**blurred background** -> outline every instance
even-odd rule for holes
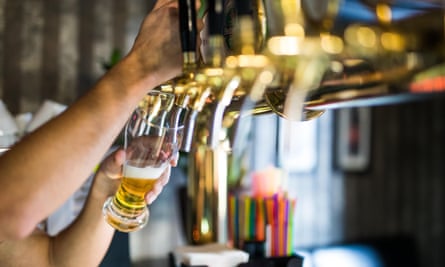
[[[445,101],[441,98],[404,104],[329,111],[316,120],[305,122],[287,122],[275,115],[263,115],[254,117],[246,166],[249,172],[261,170],[268,166],[279,168],[285,172],[285,187],[289,194],[297,198],[295,221],[295,248],[304,251],[358,242],[383,242],[392,246],[391,250],[413,243],[414,254],[404,254],[419,260],[419,266],[445,267],[445,163]],[[35,112],[45,99],[49,99],[68,106],[95,83],[118,53],[125,54],[131,46],[144,16],[151,8],[154,1],[146,0],[0,0],[0,98],[12,114]],[[170,183],[161,196],[152,206],[152,216],[145,230],[129,235],[118,233],[103,266],[119,266],[119,259],[129,257],[135,265],[152,262],[164,261],[169,251],[185,242],[179,204],[172,208],[171,203],[178,203],[179,189],[185,185],[185,170],[177,167]],[[362,151],[358,163],[343,153],[344,147],[356,142],[358,129],[366,150]],[[354,114],[362,114],[358,123],[353,118]],[[395,243],[390,243],[398,236],[404,236]],[[290,131],[292,135],[282,135],[283,131]]]

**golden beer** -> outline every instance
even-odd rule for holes
[[[145,195],[152,190],[156,182],[160,177],[168,165],[168,163],[165,163],[158,167],[137,167],[128,165],[124,165],[123,178],[118,190],[112,200],[113,202],[113,206],[119,211],[121,218],[118,220],[111,216],[106,217],[107,221],[115,228],[126,232],[135,230],[140,228],[141,224],[145,224],[144,218],[146,218],[143,214],[148,211],[146,209]],[[122,217],[126,217],[130,220],[135,220],[140,214],[141,220],[134,224],[128,223],[124,226],[122,223]]]
[[[173,94],[152,90],[143,99],[130,117],[125,127],[124,134],[124,148],[126,152],[126,159],[123,165],[123,178],[116,193],[105,201],[102,211],[106,221],[117,230],[124,232],[132,232],[140,229],[146,225],[149,217],[149,211],[146,204],[145,195],[152,190],[157,180],[170,164],[172,158],[178,151],[183,136],[183,123],[173,107],[175,98]]]
[[[157,168],[153,167],[149,167],[141,168],[128,165],[124,166],[124,173],[122,182],[115,197],[117,202],[124,207],[130,209],[136,209],[145,207],[145,194],[153,189],[155,183],[165,169],[168,164],[164,164],[164,165]]]

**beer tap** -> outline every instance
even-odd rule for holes
[[[267,102],[277,114],[287,119],[296,120],[306,120],[316,118],[322,114],[323,110],[314,111],[306,109],[304,104],[307,94],[312,90],[318,87],[332,57],[337,54],[342,52],[344,42],[339,38],[331,33],[331,29],[338,10],[339,0],[331,0],[317,1],[318,6],[314,7],[314,1],[296,0],[281,0],[277,1],[265,1],[265,6],[268,34],[266,41],[266,48],[264,52],[270,59],[276,67],[277,73],[274,80],[268,87],[264,96]]]
[[[188,202],[190,207],[188,220],[189,242],[199,244],[213,242],[226,243],[227,239],[227,176],[229,147],[226,143],[227,137],[227,130],[223,125],[223,120],[226,108],[231,103],[234,93],[241,83],[241,76],[233,69],[224,68],[225,56],[223,30],[224,8],[224,0],[209,0],[207,17],[208,27],[208,49],[205,51],[207,63],[198,69],[195,79],[197,83],[196,92],[198,105],[194,110],[200,109],[196,116],[196,122],[190,154],[188,188]]]
[[[235,0],[234,3],[236,16],[232,34],[231,54],[226,57],[224,68],[229,69],[237,74],[242,78],[239,86],[236,90],[229,106],[226,110],[225,117],[225,127],[231,130],[229,137],[232,157],[237,158],[242,151],[246,144],[245,140],[250,131],[250,124],[247,120],[251,119],[253,114],[260,114],[263,101],[263,96],[267,87],[273,80],[275,73],[275,69],[269,58],[261,53],[263,48],[263,36],[261,33],[261,15],[259,10],[263,10],[263,6],[261,1],[246,0]],[[266,112],[271,112],[269,107]]]
[[[190,146],[190,142],[193,130],[193,120],[194,116],[188,107],[191,105],[193,111],[193,103],[195,96],[194,94],[196,85],[195,78],[195,73],[198,67],[197,52],[197,30],[196,11],[195,0],[178,0],[179,4],[179,24],[181,45],[183,57],[183,62],[182,73],[178,76],[166,82],[155,89],[165,92],[171,93],[175,95],[175,99],[174,106],[170,112],[169,123],[173,125],[179,125],[184,124],[184,134],[181,146],[181,151],[187,152]]]
[[[227,55],[223,50],[225,40],[222,33],[224,8],[224,0],[208,0],[209,44],[206,56],[207,64],[198,67],[194,73],[193,79],[174,93],[185,92],[188,97],[187,113],[188,129],[187,146],[190,152],[188,191],[188,224],[189,241],[194,244],[213,242],[225,243],[226,236],[227,180],[228,158],[239,146],[237,138],[247,132],[238,128],[242,119],[254,114],[273,112],[287,119],[300,121],[313,119],[323,114],[325,109],[361,105],[360,101],[366,98],[364,105],[372,105],[372,98],[378,102],[391,103],[395,99],[379,100],[380,96],[392,96],[396,84],[402,81],[412,81],[415,75],[437,64],[443,63],[444,39],[443,10],[438,12],[435,8],[424,10],[415,16],[392,22],[381,9],[374,23],[354,20],[343,20],[342,12],[348,1],[332,0],[313,1],[309,0],[235,1],[237,16],[233,33],[232,51]],[[362,39],[373,35],[379,42],[378,46],[373,47],[369,40]],[[433,23],[430,29],[427,22]]]
[[[216,147],[219,143],[222,121],[225,109],[230,103],[235,91],[239,87],[241,80],[240,75],[233,69],[224,68],[226,55],[225,50],[225,42],[223,34],[224,4],[224,0],[213,0],[208,2],[208,49],[205,50],[207,62],[196,74],[196,80],[199,90],[198,95],[204,95],[208,94],[205,104],[202,108],[206,109],[211,116],[197,123],[205,124],[206,133],[198,139],[202,141],[208,146],[212,148]],[[201,110],[198,116],[203,117],[205,113]]]

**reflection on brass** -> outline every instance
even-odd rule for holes
[[[273,90],[275,89],[268,89],[266,92],[264,97],[269,106],[272,108],[272,111],[281,117],[288,120],[288,116],[285,114],[284,109],[284,104],[286,100],[286,93],[279,89]],[[304,109],[301,115],[303,116],[298,120],[305,121],[311,120],[317,118],[323,114],[325,110],[316,110]]]
[[[248,133],[247,118],[253,115],[273,113],[286,119],[298,121],[316,119],[328,109],[396,103],[435,96],[431,92],[443,91],[445,79],[435,80],[431,79],[445,76],[445,72],[432,70],[443,69],[445,50],[444,5],[438,0],[427,1],[345,0],[252,0],[253,6],[251,14],[233,18],[233,27],[230,31],[232,51],[222,51],[227,42],[221,34],[208,37],[207,64],[193,67],[180,78],[172,81],[161,89],[176,94],[176,107],[183,108],[186,113],[186,129],[183,143],[185,151],[190,151],[189,198],[193,210],[189,219],[190,238],[192,243],[223,242],[224,217],[222,203],[226,202],[227,159],[235,153]]]
[[[193,244],[202,244],[214,242],[225,243],[224,239],[219,239],[227,236],[225,225],[227,225],[226,207],[227,195],[227,153],[222,147],[214,148],[210,148],[205,145],[195,145],[191,154],[193,158],[192,163],[189,167],[188,196],[188,201],[190,209],[187,215],[188,216],[187,223],[190,224],[186,227],[190,230],[188,238]]]
[[[273,4],[269,3],[270,12],[266,9],[268,23],[274,31],[267,39],[268,47],[267,51],[277,67],[278,73],[276,78],[266,91],[264,97],[278,115],[283,116],[284,105],[289,102],[289,91],[293,84],[295,89],[307,86],[307,95],[304,101],[303,113],[308,110],[319,110],[358,105],[370,105],[394,103],[424,98],[426,96],[413,95],[409,88],[416,74],[429,68],[433,68],[444,61],[444,9],[440,2],[407,1],[376,1],[369,7],[369,2],[361,6],[358,2],[346,1],[337,4],[338,16],[335,24],[314,34],[314,29],[322,29],[309,24],[315,22],[310,19],[312,10],[303,10],[310,6],[302,1],[303,17],[299,18],[298,8],[292,11],[281,11],[276,7],[290,2],[278,1]],[[315,58],[321,56],[320,67],[313,75],[313,83],[301,85],[302,77],[298,67],[305,59],[305,54]],[[351,19],[342,16],[344,12],[368,12],[373,19],[369,20]],[[361,67],[346,66],[353,61],[364,62],[371,68],[364,72]],[[322,48],[309,50],[306,46],[315,47],[306,42],[311,39]],[[322,1],[324,6],[335,3],[335,1]],[[294,31],[279,30],[290,28]],[[311,22],[307,25],[308,17]],[[299,1],[292,1],[294,5]],[[297,103],[296,108],[301,108]],[[320,72],[318,77],[316,72]]]

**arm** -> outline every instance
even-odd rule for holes
[[[82,267],[98,266],[105,254],[111,242],[114,231],[104,220],[102,214],[102,206],[107,197],[115,193],[119,184],[119,180],[115,178],[121,178],[121,167],[125,157],[125,152],[122,150],[118,150],[107,158],[102,164],[95,177],[87,200],[81,213],[77,219],[66,229],[58,234],[57,236],[51,237],[40,231],[35,231],[32,235],[22,240],[5,241],[0,244],[0,266],[39,266],[44,267],[49,266]],[[159,180],[155,186],[155,189],[147,194],[147,203],[151,203],[160,193],[163,187],[169,180],[169,168]]]
[[[0,195],[0,240],[24,238],[30,234],[36,225],[64,202],[86,179],[91,171],[108,149],[138,102],[150,89],[180,73],[181,67],[176,1],[160,0],[141,25],[141,30],[130,53],[101,79],[89,92],[74,103],[63,113],[22,140],[0,158],[0,187],[3,191]]]

